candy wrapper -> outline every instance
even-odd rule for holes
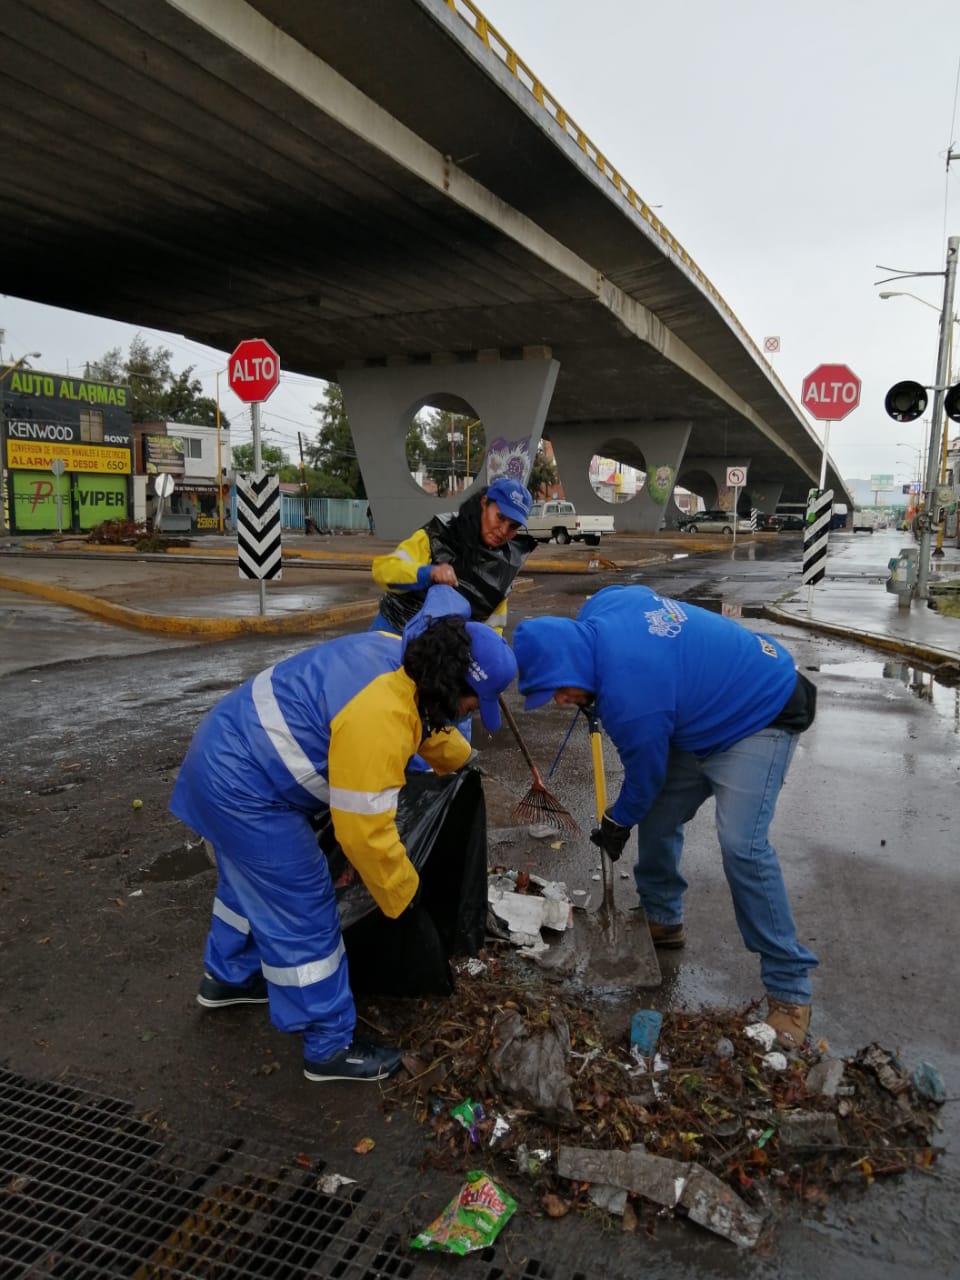
[[[468,1132],[472,1142],[480,1144],[479,1124],[485,1120],[485,1113],[481,1103],[475,1103],[468,1097],[464,1102],[453,1108],[450,1113]]]
[[[450,1252],[461,1256],[486,1247],[492,1243],[516,1209],[516,1202],[481,1171],[469,1171],[458,1194],[431,1224],[410,1241],[410,1247],[419,1249]]]

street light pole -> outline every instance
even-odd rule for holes
[[[958,251],[960,251],[960,237],[954,235],[948,239],[947,248],[943,302],[941,313],[936,376],[932,408],[925,488],[925,509],[922,528],[916,592],[917,598],[924,600],[929,597],[929,580],[933,510],[940,460],[940,434],[943,424],[943,407],[949,372],[950,346]]]

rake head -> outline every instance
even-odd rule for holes
[[[560,830],[579,832],[579,826],[573,816],[547,788],[538,779],[514,809],[512,816],[516,822],[526,824],[549,824]]]

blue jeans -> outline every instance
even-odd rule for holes
[[[808,971],[819,963],[813,953],[799,943],[777,855],[768,838],[769,825],[796,745],[796,735],[781,729],[768,728],[741,740],[726,750],[701,759],[687,752],[671,751],[664,785],[638,829],[638,859],[633,873],[643,909],[652,922],[672,924],[682,921],[682,896],[688,884],[678,870],[684,842],[684,827],[711,794],[716,798],[716,821],[724,871],[731,894],[737,923],[747,950],[760,955],[762,980],[769,995],[791,1003],[808,1004],[812,1000]]]

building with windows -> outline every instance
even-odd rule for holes
[[[11,532],[86,531],[105,521],[130,518],[132,459],[130,387],[18,367],[0,379],[0,441],[4,505]]]
[[[221,503],[225,522],[229,524],[231,506],[232,454],[229,429],[172,422],[139,423],[133,430],[135,454],[134,507],[137,520],[153,520],[156,510],[155,480],[157,475],[167,473],[174,478],[174,490],[165,507],[162,524],[164,532],[215,532],[219,530]]]

